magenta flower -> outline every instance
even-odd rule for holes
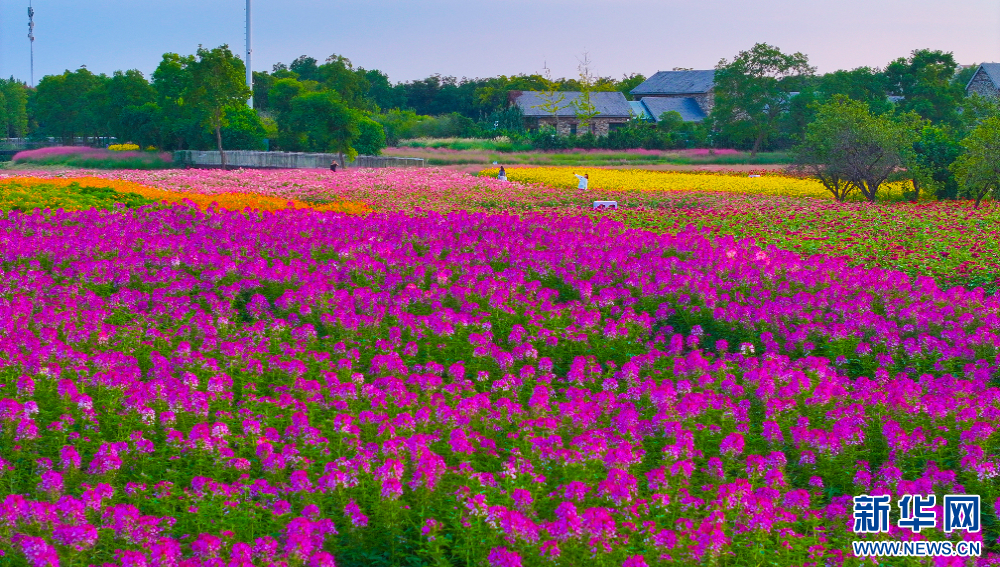
[[[488,560],[490,567],[521,567],[522,563],[520,555],[512,551],[509,551],[506,547],[492,548],[488,556]]]

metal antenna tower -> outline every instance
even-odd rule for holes
[[[248,103],[250,108],[254,108],[253,93],[253,81],[251,61],[252,55],[252,30],[251,7],[252,0],[246,0],[246,57],[245,61],[246,65],[246,77],[247,85],[251,93]]]
[[[35,39],[34,32],[34,28],[35,26],[33,18],[35,13],[31,4],[30,0],[28,10],[29,21],[28,25],[29,31],[28,37],[30,41],[31,51],[30,68],[31,86],[34,87],[34,84],[33,47]]]

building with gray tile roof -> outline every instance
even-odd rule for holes
[[[627,123],[633,117],[633,111],[625,95],[620,92],[590,92],[590,102],[596,113],[585,125],[578,114],[580,110],[578,103],[582,103],[582,93],[565,91],[552,93],[533,91],[512,91],[509,98],[523,113],[527,128],[533,129],[543,126],[553,126],[560,135],[582,134],[585,130],[597,136],[603,136]]]
[[[673,111],[678,112],[685,122],[701,122],[708,116],[693,97],[645,97],[639,102],[647,108],[648,112],[656,122],[659,122],[662,114]]]
[[[673,110],[679,112],[686,121],[701,121],[709,114],[714,106],[714,70],[685,70],[681,71],[660,71],[630,91],[637,101],[645,102],[656,99],[660,102],[652,102],[656,109],[649,110],[657,121],[662,112]],[[671,99],[675,102],[661,102]]]
[[[576,103],[581,100],[582,92],[566,92],[546,93],[535,91],[513,91],[512,96],[513,102],[520,108],[525,117],[551,117],[554,113],[545,108],[549,102],[558,107],[558,117],[577,117],[577,111]],[[628,99],[620,92],[590,92],[590,102],[594,107],[599,117],[627,118],[631,116],[631,111]]]
[[[978,68],[966,87],[966,95],[978,94],[985,97],[1000,97],[1000,63],[982,63]]]
[[[646,106],[640,101],[629,101],[628,103],[632,111],[634,117],[646,121],[652,121],[655,119]]]
[[[648,96],[691,95],[707,93],[713,91],[715,70],[686,70],[684,71],[660,71],[633,89],[630,93],[638,99]]]

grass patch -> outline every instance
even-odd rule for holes
[[[115,151],[85,147],[51,147],[34,150],[30,150],[17,153],[12,160],[15,164],[29,164],[49,166],[64,166],[94,169],[165,169],[174,167],[173,160],[171,154],[163,152],[125,151]]]

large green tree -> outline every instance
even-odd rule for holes
[[[959,184],[959,195],[974,199],[977,209],[984,198],[991,197],[995,199],[1000,192],[1000,116],[993,116],[982,121],[961,143],[964,151],[951,166]]]
[[[191,82],[186,98],[189,103],[201,109],[204,113],[203,123],[215,132],[218,151],[220,152],[222,170],[227,168],[225,151],[223,147],[222,128],[228,125],[227,108],[246,105],[251,93],[245,81],[245,67],[243,62],[230,51],[228,44],[209,50],[200,46],[196,53],[198,59],[188,66],[191,68]]]
[[[818,107],[816,119],[808,125],[803,141],[794,148],[795,168],[819,179],[836,200],[843,201],[854,191],[860,192],[867,200],[874,202],[882,186],[910,161],[920,119],[914,113],[898,117],[889,114],[873,115],[866,103],[853,100],[843,95],[838,95]]]
[[[715,105],[712,111],[712,120],[722,131],[724,136],[739,143],[750,143],[752,155],[756,155],[764,143],[777,132],[777,126],[782,114],[788,110],[793,93],[802,89],[803,79],[814,74],[814,68],[809,66],[807,57],[803,53],[785,54],[776,47],[758,42],[751,50],[740,52],[731,62],[724,59],[717,65],[715,76]]]
[[[173,53],[163,54],[162,60],[152,75],[152,85],[157,93],[156,108],[145,108],[144,119],[152,119],[160,125],[157,134],[160,139],[158,146],[175,149],[190,149],[196,145],[202,128],[203,117],[200,109],[188,100],[188,94],[192,87],[192,67],[196,61],[194,55],[184,56]]]
[[[851,70],[840,70],[825,74],[817,79],[817,95],[827,100],[836,95],[845,95],[853,100],[865,102],[873,113],[880,114],[893,111],[893,105],[888,98],[888,85],[885,75],[877,69],[869,67],[862,67]]]
[[[385,129],[380,124],[368,116],[360,116],[358,123],[359,134],[356,141],[353,145],[358,154],[375,156],[380,155],[382,150],[387,146]]]
[[[5,120],[3,126],[6,137],[19,138],[26,136],[28,132],[28,114],[27,110],[28,92],[27,85],[12,78],[5,80],[0,78],[0,91],[3,95],[4,113]]]
[[[142,109],[146,104],[156,102],[156,91],[141,72],[133,69],[125,72],[117,71],[103,85],[101,116],[101,121],[102,130],[123,142],[127,141],[138,142],[141,135],[132,129],[136,126],[135,117],[142,113]]]
[[[932,194],[938,199],[955,199],[958,195],[958,184],[950,167],[962,152],[959,138],[953,129],[940,127],[927,124],[921,129],[919,137],[914,144],[913,160],[908,168],[912,170],[914,183],[917,190]]]
[[[99,93],[108,77],[95,75],[85,68],[81,68],[76,71],[66,71],[62,74],[46,76],[38,83],[31,101],[34,116],[39,125],[40,134],[61,138],[66,143],[72,144],[74,137],[96,135],[100,130],[100,108]]]
[[[959,121],[958,112],[959,106],[965,94],[963,85],[957,84],[954,80],[957,66],[953,54],[935,50],[923,49],[913,51],[910,57],[897,59],[889,64],[884,71],[885,78],[890,94],[903,97],[897,104],[900,111],[905,112],[912,111],[936,124],[957,125]]]
[[[331,91],[307,92],[291,100],[291,108],[288,118],[292,129],[302,134],[306,151],[337,153],[342,166],[346,166],[345,155],[352,160],[357,154],[353,144],[360,135],[359,122],[361,117],[358,112],[351,109],[341,101],[336,93]]]

